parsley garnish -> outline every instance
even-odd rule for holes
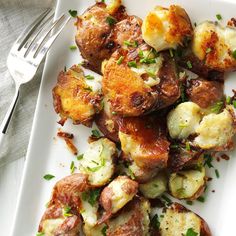
[[[125,40],[123,43],[124,45],[132,47],[138,47],[138,42],[136,41],[132,42],[128,41]]]
[[[91,75],[87,75],[84,77],[88,80],[93,80],[94,78],[95,77]]]
[[[212,163],[213,159],[211,155],[209,154],[204,154],[204,158],[205,160],[204,167],[206,165],[210,168],[212,168],[213,167]]]
[[[189,200],[188,201],[187,199],[186,204],[191,205],[193,205],[193,202]]]
[[[73,174],[76,168],[74,164],[74,161],[72,161],[70,166],[70,170],[71,174]]]
[[[92,190],[85,192],[82,193],[82,198],[84,201],[88,201],[92,207],[93,206],[94,206],[100,194],[100,189],[96,189]]]
[[[172,203],[171,199],[169,199],[166,195],[162,195],[162,199],[166,201],[167,203],[171,204]]]
[[[112,111],[112,115],[116,115],[117,113],[118,112]]]
[[[212,106],[211,111],[215,113],[219,113],[222,109],[224,104],[223,103],[222,101],[218,102],[217,102]]]
[[[46,180],[50,180],[56,176],[49,174],[47,174],[42,177]]]
[[[95,129],[93,130],[92,131],[92,136],[97,137],[95,138],[100,138],[101,136],[100,132],[96,129]]]
[[[226,104],[230,105],[231,103],[231,98],[232,97],[228,96],[226,98]]]
[[[84,154],[81,154],[77,156],[77,160],[82,160],[84,156]]]
[[[77,49],[77,46],[73,45],[68,48],[72,51],[73,51]]]
[[[131,67],[137,68],[137,64],[136,61],[130,61],[129,63],[128,61],[128,66]]]
[[[219,172],[216,168],[215,171],[215,173],[217,178],[219,178],[220,177]]]
[[[197,201],[202,202],[202,203],[205,202],[205,198],[202,196],[201,196],[197,198]]]
[[[188,62],[186,63],[188,68],[191,69],[192,67],[192,65],[190,61],[186,61]]]
[[[222,16],[219,14],[216,15],[217,20],[222,20]]]
[[[131,168],[129,167],[128,166],[128,171],[131,178],[133,181],[135,178],[135,176]]]
[[[158,216],[156,213],[152,218],[150,222],[151,226],[155,229],[159,229],[160,225],[159,218],[158,220]]]
[[[106,232],[108,228],[108,226],[106,225],[102,228],[101,232],[103,236],[106,236]]]
[[[236,58],[236,51],[235,49],[232,53],[232,55],[234,58],[235,60]]]
[[[46,234],[42,232],[37,232],[36,236],[44,236]]]
[[[63,209],[63,216],[68,217],[72,216],[71,212],[70,214],[71,208],[72,207],[67,206],[66,205]]]
[[[91,87],[88,87],[84,88],[84,90],[92,92],[93,91]]]
[[[194,228],[189,228],[186,233],[185,236],[196,236],[199,234],[197,233],[192,229]]]
[[[151,64],[152,64],[156,63],[156,59],[154,58],[142,58],[140,61],[140,63]]]
[[[189,142],[186,142],[186,149],[187,151],[191,151],[191,148]]]
[[[119,65],[123,62],[124,58],[124,56],[120,56],[120,57],[117,61],[118,66]]]
[[[88,171],[93,172],[95,172],[99,170],[102,166],[97,166],[95,167],[87,167]]]
[[[236,108],[236,100],[234,100],[233,103],[234,108]]]
[[[77,18],[77,11],[75,10],[70,10],[68,11],[71,16],[75,18],[76,16]]]
[[[115,24],[116,23],[116,19],[112,18],[114,17],[109,16],[106,18],[106,22],[111,26]]]
[[[213,50],[211,48],[207,48],[206,51],[207,54],[211,52]]]
[[[143,58],[144,57],[144,53],[141,49],[138,54],[140,58]]]

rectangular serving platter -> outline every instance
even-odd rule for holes
[[[66,66],[67,68],[82,61],[78,50],[74,51],[69,50],[70,45],[75,45],[74,38],[76,31],[73,20],[71,20],[56,41],[47,56],[36,109],[31,136],[29,144],[21,187],[17,205],[16,214],[12,227],[11,236],[31,236],[36,234],[39,221],[45,209],[45,204],[48,202],[53,185],[60,179],[65,176],[70,174],[70,164],[72,160],[78,165],[74,157],[66,148],[64,142],[56,137],[57,130],[61,127],[56,123],[59,119],[54,110],[53,106],[51,89],[55,86],[58,73]],[[208,170],[208,176],[213,177],[212,181],[208,183],[208,187],[205,196],[205,203],[196,202],[191,206],[186,205],[205,219],[209,225],[214,236],[232,236],[236,235],[235,231],[236,195],[236,152],[231,152],[229,161],[214,162],[214,166],[219,170],[220,178],[216,178],[214,170]],[[123,2],[127,9],[128,13],[136,15],[142,18],[156,5],[167,6],[173,4],[177,4],[185,8],[191,19],[192,23],[207,20],[216,20],[216,14],[221,14],[223,18],[222,24],[228,21],[231,17],[235,16],[236,1],[222,0],[206,0],[202,1],[192,0],[124,0]],[[75,126],[69,121],[61,130],[73,133],[75,136],[75,143],[81,154],[87,148],[87,139],[92,130],[81,125]],[[76,9],[80,15],[88,6],[94,4],[94,0],[60,0],[57,2],[55,18],[59,16],[63,13],[68,13],[68,9]],[[232,89],[236,87],[236,74],[232,73],[226,77],[225,92],[230,95],[232,94]],[[42,178],[46,174],[50,174],[55,175],[55,178],[48,182]]]

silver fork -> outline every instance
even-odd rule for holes
[[[28,26],[18,38],[12,47],[8,56],[7,62],[7,66],[10,73],[15,83],[15,94],[12,103],[11,103],[0,127],[0,148],[4,137],[6,133],[11,119],[18,100],[21,85],[26,83],[32,80],[45,56],[51,46],[71,17],[65,17],[64,14],[53,22],[51,24],[51,20],[55,14],[49,14],[52,9],[48,9],[40,15],[33,23]],[[47,28],[46,32],[43,31]],[[39,34],[43,34],[42,36]]]

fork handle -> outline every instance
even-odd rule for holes
[[[12,103],[11,103],[5,116],[2,123],[1,122],[0,131],[0,147],[1,147],[4,137],[6,133],[11,120],[13,114],[19,97],[19,88],[21,87],[17,86],[16,85],[16,90]]]

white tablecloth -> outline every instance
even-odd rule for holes
[[[9,236],[15,211],[16,200],[18,195],[19,187],[24,164],[24,158],[26,153],[37,97],[43,67],[42,65],[39,71],[33,81],[23,86],[20,92],[20,98],[12,121],[5,139],[3,147],[0,151],[0,220],[0,227],[1,231],[0,235]],[[13,43],[24,28],[27,25],[46,8],[54,5],[54,0],[0,0],[0,82],[0,122],[1,122],[10,103],[14,92],[14,85],[6,66],[6,61],[8,53]]]

